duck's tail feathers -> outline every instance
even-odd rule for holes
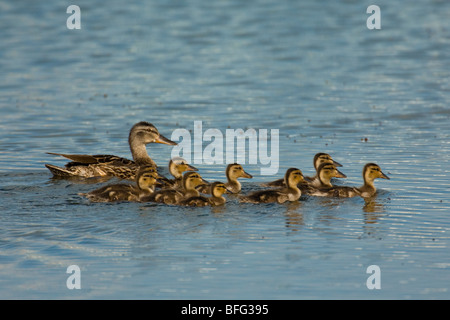
[[[76,176],[74,173],[64,168],[59,167],[54,165],[49,164],[45,164],[45,165],[50,171],[54,176],[59,177],[72,177]]]

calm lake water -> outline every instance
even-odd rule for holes
[[[450,40],[450,1],[378,2],[345,1],[192,1],[0,1],[0,283],[1,299],[450,299]],[[263,205],[241,204],[231,195],[223,208],[186,208],[140,203],[91,204],[77,194],[106,184],[93,181],[54,180],[44,163],[63,165],[66,161],[45,152],[94,154],[103,153],[131,157],[127,142],[128,131],[135,122],[149,121],[168,138],[177,127],[193,131],[195,120],[202,121],[203,129],[256,129],[279,130],[279,171],[274,177],[259,174],[263,163],[243,165],[255,178],[243,181],[244,194],[259,187],[259,183],[281,177],[288,167],[298,167],[306,174],[313,174],[312,158],[316,152],[329,152],[341,165],[348,178],[339,182],[346,185],[362,185],[361,169],[368,162],[376,162],[392,180],[377,180],[378,196],[369,204],[360,198],[345,199],[307,198],[285,205]],[[225,164],[195,164],[206,180],[223,180]],[[148,151],[160,167],[166,167],[173,147],[150,144]],[[73,3],[81,7],[81,30],[68,30],[66,8]],[[373,3],[381,8],[381,30],[368,30],[366,8]],[[78,265],[81,271],[81,290],[69,290],[66,285],[69,265]],[[366,269],[372,265],[379,265],[381,289],[368,290]]]

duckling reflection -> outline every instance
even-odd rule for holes
[[[364,198],[365,203],[363,207],[363,211],[367,213],[381,213],[385,211],[384,205],[376,200],[374,197],[369,197],[371,198]]]
[[[76,176],[80,177],[113,176],[123,179],[134,180],[139,167],[144,165],[156,167],[156,163],[149,156],[146,149],[146,145],[150,143],[159,143],[171,145],[176,145],[177,143],[170,140],[159,133],[155,126],[147,122],[142,121],[134,125],[130,131],[128,140],[133,159],[131,160],[113,155],[81,155],[73,154],[47,153],[54,155],[62,156],[73,161],[67,163],[64,168],[49,164],[44,164],[54,176],[63,177],[72,177]]]
[[[297,201],[293,202],[288,202],[286,205],[286,212],[284,213],[285,219],[285,225],[289,230],[294,231],[299,231],[304,224],[304,218],[303,213],[298,211],[303,205],[301,201]]]

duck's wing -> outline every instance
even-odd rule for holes
[[[64,157],[72,161],[67,164],[68,167],[79,165],[101,164],[116,165],[130,165],[134,164],[134,161],[125,158],[112,155],[97,155],[75,154],[67,154],[47,152],[47,154],[55,155]]]

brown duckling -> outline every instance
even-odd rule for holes
[[[161,180],[164,182],[165,187],[171,188],[178,189],[183,187],[183,173],[187,171],[198,171],[198,169],[189,164],[188,164],[186,160],[180,157],[173,157],[169,162],[169,167],[168,165],[169,172],[175,179],[169,179],[165,178]]]
[[[322,163],[318,168],[317,178],[318,182],[315,185],[309,184],[307,194],[314,196],[327,196],[330,190],[335,187],[331,182],[331,178],[346,178],[346,175],[339,171],[334,164],[328,163]]]
[[[230,193],[236,194],[241,191],[241,183],[237,180],[240,178],[246,178],[250,179],[254,177],[245,171],[241,165],[237,163],[233,163],[228,165],[225,172],[227,180],[228,181],[224,184]],[[210,194],[211,190],[212,190],[209,185],[205,185],[198,188],[200,192],[206,194]]]
[[[180,204],[181,201],[191,197],[196,197],[200,195],[199,191],[195,188],[200,185],[208,183],[201,177],[199,173],[193,171],[189,171],[184,173],[183,178],[183,187],[179,189],[163,189],[159,190],[144,198],[142,201],[146,201],[162,203],[169,204]]]
[[[382,172],[380,167],[374,163],[367,163],[364,167],[362,172],[364,183],[361,187],[339,186],[333,186],[329,188],[325,188],[321,190],[319,195],[323,196],[342,197],[348,198],[351,197],[360,196],[364,198],[368,198],[374,196],[376,192],[376,189],[374,185],[374,180],[378,178],[386,179],[390,180],[390,178]]]
[[[154,167],[150,166],[142,166],[138,171],[136,178],[136,185],[121,183],[108,185],[87,193],[80,193],[80,195],[84,196],[93,202],[104,202],[127,201],[139,201],[144,197],[148,196],[154,192],[155,186],[158,182],[158,178],[159,176]]]
[[[210,190],[211,197],[200,196],[196,196],[188,198],[179,202],[181,205],[196,206],[217,206],[222,205],[226,203],[226,198],[222,196],[229,191],[224,183],[220,182],[215,182],[210,184],[211,192]]]
[[[320,186],[320,182],[318,180],[318,174],[317,176],[318,169],[321,164],[326,163],[334,164],[337,167],[341,167],[342,165],[336,161],[332,159],[332,158],[329,154],[325,153],[316,153],[313,159],[313,164],[316,171],[316,175],[315,175],[311,177],[305,177],[306,182],[312,186]],[[263,186],[276,187],[280,187],[284,186],[284,177],[283,179],[279,179],[271,182],[265,183],[264,182]]]
[[[241,202],[252,203],[268,203],[272,202],[283,203],[287,201],[295,201],[299,199],[302,193],[298,186],[299,183],[304,182],[304,178],[302,173],[299,169],[295,168],[291,168],[286,171],[284,179],[285,181],[285,187],[267,190],[262,190],[254,192],[246,196],[241,197]]]

